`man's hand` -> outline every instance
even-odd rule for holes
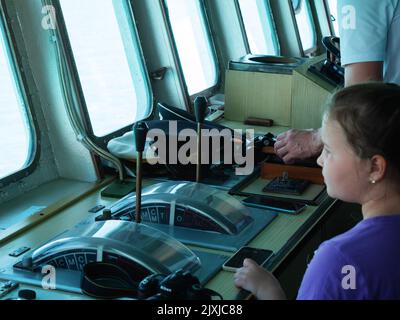
[[[311,129],[309,130],[291,130],[279,136],[278,137],[274,147],[277,155],[287,164],[293,164],[297,160],[302,160],[318,156],[321,153],[323,145],[321,140],[320,129],[316,130]]]

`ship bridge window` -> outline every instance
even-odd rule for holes
[[[334,35],[339,36],[339,23],[338,18],[339,18],[337,10],[337,0],[327,0],[327,1],[329,12],[330,19],[332,23],[334,31]]]
[[[73,55],[93,132],[98,137],[103,137],[148,116],[151,111],[151,98],[150,87],[147,81],[145,69],[134,26],[132,12],[127,1],[99,0],[61,0],[60,3]]]
[[[166,13],[176,49],[185,81],[188,93],[190,96],[207,90],[217,85],[218,83],[217,61],[203,4],[201,0],[164,0]]]
[[[238,0],[241,15],[250,51],[253,54],[276,55],[280,54],[278,39],[271,11],[269,0]]]
[[[29,116],[27,106],[24,102],[22,89],[19,85],[17,78],[16,66],[12,58],[11,49],[1,20],[0,23],[0,138],[0,179],[4,178],[22,170],[28,167],[34,157],[34,142],[33,126]]]
[[[314,21],[311,9],[310,0],[292,0],[292,4],[302,44],[304,53],[307,54],[313,51],[316,49],[317,43],[316,33]]]

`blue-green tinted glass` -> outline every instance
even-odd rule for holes
[[[339,18],[337,10],[337,0],[328,0],[328,4],[330,15],[331,20],[334,28],[334,31],[336,36],[339,36],[339,22],[338,18]]]
[[[316,33],[309,0],[300,0],[296,1],[292,0],[292,2],[295,13],[296,20],[301,39],[303,50],[306,52],[312,49],[316,46]]]
[[[25,168],[29,162],[32,156],[31,151],[32,137],[29,120],[26,111],[21,94],[16,84],[12,66],[8,53],[8,48],[6,43],[4,34],[0,27],[0,138],[0,179],[13,174]]]
[[[242,16],[251,53],[256,54],[279,55],[279,47],[276,33],[268,0],[239,0],[239,4]]]
[[[216,85],[218,80],[217,65],[210,40],[201,4],[198,0],[165,0],[168,10],[168,15],[179,57],[189,95],[199,93]]]
[[[131,32],[131,22],[124,6],[119,6],[125,1],[101,0],[61,0],[60,2],[72,49],[94,134],[99,137],[109,134],[147,116],[150,111],[150,99],[144,73],[143,66],[136,41]]]

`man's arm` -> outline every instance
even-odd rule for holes
[[[279,136],[275,145],[275,150],[278,156],[282,158],[285,163],[290,164],[294,163],[296,159],[304,159],[320,155],[322,148],[322,143],[319,130],[291,130]],[[383,81],[383,62],[376,61],[378,62],[362,62],[349,64],[345,66],[345,87],[361,83],[373,81]]]
[[[364,82],[375,81],[383,81],[383,62],[362,62],[360,63],[356,63],[350,64],[345,66],[345,85],[346,87],[360,83]]]

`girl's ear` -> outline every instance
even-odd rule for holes
[[[376,155],[371,158],[371,165],[369,179],[370,177],[370,182],[375,183],[380,182],[384,178],[387,171],[387,161],[383,156],[379,155]]]

